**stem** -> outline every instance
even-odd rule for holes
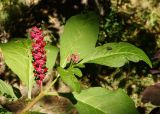
[[[42,92],[35,98],[35,99],[26,106],[23,110],[16,114],[24,114],[26,112],[35,104],[43,97],[46,95]]]
[[[28,99],[31,99],[31,89],[28,89]]]
[[[53,79],[55,80],[47,87],[45,91],[42,90],[42,88],[40,93],[32,102],[28,103],[26,107],[21,111],[16,114],[24,114],[26,112],[34,105],[42,98],[46,95],[50,95],[48,94],[53,95],[58,95],[58,93],[52,93],[48,92],[50,89],[55,83],[59,77],[61,75],[57,74],[59,75],[55,78],[57,79]]]
[[[46,94],[49,90],[55,83],[59,77],[60,75],[58,73],[58,75],[50,85],[46,88],[45,92]]]
[[[33,62],[29,61],[29,65],[28,63],[29,67],[28,66],[29,70],[29,72],[28,76],[29,74],[28,83],[28,98],[31,99],[32,90],[32,86],[33,74],[32,67],[33,67],[31,63]],[[29,50],[25,50],[27,51],[27,56],[28,54],[29,60],[33,60],[32,59],[32,56],[30,51]],[[23,45],[28,49],[29,49],[29,46],[28,48],[24,42],[23,41]]]

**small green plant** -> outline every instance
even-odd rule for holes
[[[35,27],[31,34],[32,39],[34,39],[32,46],[31,45],[31,39],[16,39],[12,40],[6,44],[0,44],[0,46],[4,55],[6,64],[10,67],[12,71],[16,73],[23,83],[27,86],[28,90],[28,97],[32,101],[27,104],[25,108],[18,113],[22,114],[30,110],[30,108],[46,95],[55,95],[59,96],[58,92],[50,92],[50,90],[58,79],[61,78],[63,82],[71,88],[73,96],[77,101],[74,105],[80,114],[138,114],[133,102],[122,89],[111,91],[101,87],[95,87],[86,89],[82,89],[79,81],[77,77],[81,78],[83,75],[81,69],[85,68],[85,64],[91,63],[113,67],[121,67],[130,61],[136,62],[143,61],[147,63],[151,68],[152,65],[149,59],[145,53],[140,49],[131,44],[125,42],[113,43],[108,43],[101,46],[96,47],[96,43],[98,38],[99,28],[98,17],[94,12],[90,12],[85,14],[81,14],[71,17],[67,22],[64,28],[64,32],[61,37],[60,42],[60,48],[58,48],[49,44],[45,45],[43,40],[38,41],[43,37],[41,29]],[[59,67],[57,64],[57,76],[50,84],[47,88],[43,89],[43,80],[47,71],[46,67],[48,68],[48,72],[52,71],[53,66],[54,67],[58,52],[60,52],[60,56]],[[31,98],[31,94],[32,88],[36,81],[40,86],[41,91],[37,97],[33,99]],[[2,94],[5,93],[12,96],[13,100],[17,100],[17,99],[12,91],[10,86],[6,85],[3,81],[0,81],[0,84],[5,86],[10,89],[0,90]],[[39,34],[41,36],[35,36]],[[38,64],[34,63],[38,61]],[[34,74],[36,78],[35,81]]]

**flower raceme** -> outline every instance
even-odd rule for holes
[[[31,32],[30,30],[30,35],[32,42],[32,48],[31,50],[33,59],[32,63],[34,68],[34,75],[37,83],[40,87],[42,86],[42,82],[45,76],[48,69],[46,66],[46,52],[44,48],[46,44],[46,42],[44,40],[43,31],[40,29],[36,27],[32,27]]]

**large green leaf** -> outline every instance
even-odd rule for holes
[[[46,51],[47,60],[46,65],[48,69],[48,71],[51,71],[55,63],[57,56],[59,50],[57,50],[59,49],[51,45],[48,45],[45,47]]]
[[[13,87],[12,89],[11,85],[9,85],[9,84],[5,82],[0,79],[0,94],[5,96],[5,95],[10,98],[16,100],[17,100],[17,98],[13,91]]]
[[[105,88],[95,87],[96,88],[85,89],[87,90],[82,90],[82,92],[80,94],[74,93],[74,95],[78,102],[77,103],[75,106],[78,110],[79,112],[79,114],[138,114],[138,113],[135,107],[134,103],[126,94],[123,90],[119,89],[115,91],[106,90]]]
[[[0,44],[0,48],[1,48],[4,55],[5,60],[6,64],[10,67],[13,72],[17,74],[20,79],[25,83],[28,88],[29,92],[29,94],[31,94],[31,90],[34,82],[33,69],[32,62],[31,48],[31,43],[29,39],[15,39],[5,44]],[[56,47],[49,45],[47,47],[46,45],[47,59],[47,67],[51,70],[55,62],[56,57],[58,52],[58,49]]]
[[[94,63],[108,66],[113,67],[119,67],[123,66],[126,63],[130,61],[137,62],[141,60],[145,62],[151,67],[153,67],[152,66],[151,62],[147,56],[142,50],[131,44],[123,42],[119,42],[121,43],[108,43],[102,46],[95,48],[95,50],[81,61],[80,64],[87,63]]]
[[[60,50],[60,65],[61,67],[65,67],[67,62],[67,59],[70,55],[74,53],[78,53],[80,57],[80,59],[82,59],[95,48],[95,45],[98,37],[99,27],[98,23],[98,19],[97,15],[94,14],[96,13],[91,12],[90,13],[77,15],[70,18],[67,22],[64,28],[64,32],[61,37],[60,42],[61,45]]]
[[[31,93],[31,89],[34,81],[32,80],[34,80],[33,71],[33,67],[31,62],[32,58],[31,54],[29,48],[30,50],[30,44],[29,40],[13,40],[5,44],[1,44],[0,47],[1,48],[4,55],[5,60],[6,64],[10,67],[12,71],[16,73],[21,80],[26,84],[29,90],[30,95]]]
[[[75,72],[65,69],[64,69],[60,67],[58,67],[58,71],[60,75],[60,76],[64,83],[68,85],[73,91],[80,92],[81,90],[80,84],[78,80],[77,79],[74,74],[75,74]]]

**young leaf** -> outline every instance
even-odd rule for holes
[[[79,77],[82,77],[82,73],[80,69],[79,68],[75,68],[71,67],[72,68],[67,69],[74,74]]]
[[[60,51],[60,65],[61,67],[65,67],[67,63],[67,59],[70,55],[74,53],[78,53],[80,57],[80,59],[82,59],[95,48],[95,45],[98,37],[99,27],[98,23],[98,19],[97,15],[94,14],[96,13],[91,12],[90,13],[77,15],[70,18],[67,22],[64,28],[64,32],[61,37],[60,42],[61,46]]]
[[[109,43],[102,46],[97,47],[94,51],[83,59],[79,64],[88,63],[94,63],[108,66],[113,67],[120,67],[124,65],[126,63],[130,61],[137,62],[141,60],[145,62],[151,67],[153,67],[152,66],[151,62],[147,56],[142,50],[131,44],[123,42],[119,42],[121,43]]]
[[[79,114],[138,114],[137,110],[136,109],[133,101],[128,97],[124,91],[120,89],[115,91],[106,90],[105,88],[97,87],[93,88],[92,88],[84,90],[79,94],[78,93],[74,93],[74,95],[78,102],[77,103],[75,106],[79,112]]]
[[[7,84],[7,83],[0,79],[0,91],[1,95],[6,95],[10,97],[11,99],[16,100],[17,100],[17,98],[13,91],[13,87],[12,89],[11,85]]]
[[[79,82],[75,76],[74,73],[68,70],[66,70],[60,67],[58,67],[58,71],[60,75],[61,78],[64,82],[65,83],[74,91],[79,92],[81,91],[80,83]]]
[[[25,83],[28,88],[29,94],[31,94],[31,90],[34,82],[33,69],[32,63],[31,46],[31,41],[28,39],[14,39],[5,44],[0,44],[0,48],[2,49],[2,53],[4,54],[5,61],[8,66],[10,67],[13,72],[17,74],[20,79]],[[51,70],[55,62],[55,59],[57,55],[58,51],[56,47],[52,46],[48,46],[46,47],[47,57],[48,55],[46,64],[49,69],[50,70]]]

